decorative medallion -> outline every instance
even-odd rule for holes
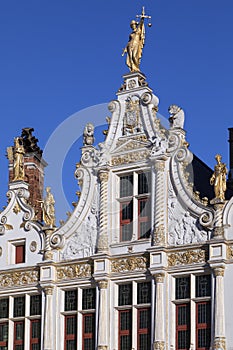
[[[179,252],[168,254],[168,266],[173,266],[186,265],[196,263],[204,263],[206,260],[206,251],[201,249],[196,249],[198,250],[191,250],[183,252]]]
[[[31,252],[35,252],[37,248],[37,244],[36,241],[32,241],[30,244],[30,248],[29,248]]]
[[[144,257],[127,257],[129,258],[116,259],[112,261],[111,267],[111,271],[121,273],[121,272],[132,271],[145,270],[147,267],[147,259]]]

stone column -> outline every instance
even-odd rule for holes
[[[54,229],[53,228],[49,228],[45,227],[44,230],[44,238],[45,236],[44,243],[44,260],[52,260],[53,258],[53,252],[50,244],[50,240],[51,236],[54,231]]]
[[[164,297],[164,277],[165,277],[164,273],[159,273],[155,275],[154,276],[156,283],[156,293],[155,314],[155,327],[154,346],[154,350],[165,350],[165,318]]]
[[[46,287],[44,288],[45,298],[45,307],[44,326],[44,337],[43,342],[44,344],[43,349],[46,350],[53,350],[53,338],[54,332],[53,327],[54,321],[53,302],[53,287]]]
[[[108,242],[108,195],[107,197],[108,191],[108,180],[109,174],[107,170],[100,170],[98,174],[100,182],[100,222],[99,237],[98,241],[97,248],[98,253],[103,253],[108,252],[109,245]]]
[[[107,295],[108,291],[107,286],[108,288],[108,281],[104,280],[98,282],[99,289],[100,293],[99,298],[100,296],[99,309],[99,317],[98,328],[99,326],[98,333],[98,350],[107,350],[108,348],[108,337],[109,321],[107,316],[108,314],[108,300]]]
[[[214,204],[215,213],[214,228],[213,232],[213,236],[215,239],[219,239],[224,238],[223,218],[223,214],[224,202],[219,202],[221,203]],[[212,201],[211,202],[212,204]]]
[[[226,350],[225,326],[225,314],[224,309],[225,305],[224,300],[224,267],[216,267],[215,269],[214,267],[215,281],[215,303],[214,307],[215,313],[214,317],[215,323],[214,336],[215,334],[214,341],[214,350]]]
[[[156,174],[155,191],[154,213],[154,220],[155,218],[153,237],[153,244],[156,245],[164,245],[165,241],[165,205],[164,207],[165,199],[164,177],[165,164],[165,160],[156,160],[154,166]]]

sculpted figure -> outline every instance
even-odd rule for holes
[[[55,202],[53,195],[51,192],[51,188],[50,187],[46,187],[46,196],[43,202],[42,202],[43,220],[46,225],[50,227],[55,227],[55,210],[54,206]]]
[[[94,125],[91,123],[87,123],[84,129],[83,136],[83,144],[86,145],[93,145],[94,141]]]
[[[215,198],[220,200],[223,201],[225,200],[226,182],[226,177],[227,171],[226,164],[221,162],[222,157],[220,156],[222,155],[217,154],[215,157],[217,163],[215,166],[213,175],[211,176],[210,183],[212,185],[214,185]]]
[[[13,175],[14,173],[13,181],[22,180],[24,180],[24,156],[25,152],[22,140],[20,137],[16,137],[14,140],[13,160]]]
[[[182,128],[183,130],[184,122],[184,112],[181,108],[176,105],[171,105],[168,110],[170,115],[169,120],[171,129],[172,128]]]
[[[127,52],[127,56],[126,63],[129,68],[131,72],[136,72],[140,71],[140,63],[142,55],[142,51],[144,46],[145,38],[145,32],[144,19],[147,18],[151,18],[150,16],[146,16],[145,13],[144,7],[143,6],[142,13],[142,14],[136,17],[140,17],[140,22],[136,22],[135,20],[132,20],[130,24],[132,31],[129,37],[129,40],[127,45],[123,51],[122,56]],[[148,25],[151,26],[150,22]]]

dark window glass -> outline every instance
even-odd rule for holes
[[[91,314],[93,315],[85,315],[84,320],[84,333],[93,333],[95,328],[95,314]]]
[[[77,290],[72,290],[68,291],[65,291],[65,311],[73,311],[77,310]]]
[[[94,288],[91,288],[87,289],[83,289],[82,304],[82,309],[85,310],[91,309],[95,309],[96,299],[96,289]]]
[[[76,350],[77,348],[77,315],[68,315],[70,316],[65,316],[65,350]]]
[[[197,350],[209,349],[210,345],[211,337],[211,306],[209,301],[205,301],[207,302],[203,302],[197,303],[197,322],[196,326],[197,332]]]
[[[35,343],[37,344],[32,344],[31,346],[31,350],[41,350],[41,346],[40,343]]]
[[[198,324],[209,324],[210,322],[210,303],[208,302],[198,303],[198,314],[197,318],[198,320]]]
[[[196,297],[202,297],[211,296],[211,276],[209,275],[199,275],[201,276],[196,276]]]
[[[76,340],[67,340],[66,343],[66,350],[76,350],[77,349]]]
[[[190,346],[190,305],[188,302],[187,304],[177,305],[176,310],[177,308],[176,323],[177,344],[177,349],[180,350],[182,349],[189,350]]]
[[[15,340],[23,340],[24,338],[24,323],[22,322],[16,322],[15,327]]]
[[[4,324],[0,324],[0,342],[7,342],[8,338],[8,323],[2,323]]]
[[[188,330],[180,330],[182,331],[178,331],[178,350],[189,350],[190,346],[190,331]]]
[[[130,224],[123,224],[121,227],[121,241],[130,241],[132,238],[133,228],[132,223],[128,223]]]
[[[77,330],[77,317],[75,316],[70,316],[72,317],[67,317],[66,322],[66,335],[68,335],[75,334]]]
[[[198,329],[198,349],[209,349],[210,347],[211,334],[211,330],[209,329]]]
[[[127,305],[131,305],[132,303],[132,284],[127,284],[123,285],[119,285],[119,299],[118,297],[119,302],[119,306]]]
[[[41,295],[32,295],[30,298],[30,313],[31,317],[33,315],[41,315]]]
[[[82,350],[94,350],[95,348],[95,314],[93,313],[91,314],[84,314],[83,317],[83,341],[84,349]]]
[[[149,303],[151,302],[151,283],[149,282],[144,282],[142,283],[138,283],[137,286],[137,302],[138,304]]]
[[[0,318],[8,318],[9,308],[9,299],[7,298],[3,298],[5,299],[0,299]]]
[[[142,309],[144,310],[139,310],[139,328],[142,329],[146,329],[150,328],[150,322],[151,324],[150,315],[150,309]]]
[[[147,172],[143,173],[139,173],[138,176],[138,194],[145,194],[150,192],[151,175],[150,172]]]
[[[41,333],[41,324],[40,320],[34,320],[33,322],[32,320],[31,327],[31,338],[33,339],[37,338],[35,339],[40,339]]]
[[[120,338],[120,350],[131,350],[131,335],[122,335]]]
[[[85,338],[84,341],[84,350],[94,350],[95,348],[95,343],[93,338]]]
[[[119,311],[119,328],[120,346],[120,350],[131,350],[132,344],[131,334],[132,324],[132,314],[131,310],[121,310],[123,311]]]
[[[189,325],[190,321],[190,317],[189,304],[186,305],[178,306],[178,326],[185,325]]]
[[[180,278],[176,278],[176,299],[183,299],[190,298],[190,277],[178,277]]]
[[[150,334],[145,334],[141,333],[143,334],[139,334],[139,350],[141,350],[150,349],[150,345],[151,343],[150,338]]]
[[[24,296],[22,297],[15,297],[14,300],[14,317],[20,317],[25,315],[25,298]]]
[[[127,175],[125,176],[121,176],[120,179],[120,198],[132,196],[133,194],[133,175]]]

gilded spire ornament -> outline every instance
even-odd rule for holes
[[[129,37],[129,40],[127,45],[123,50],[122,57],[127,52],[127,56],[126,63],[129,68],[131,72],[136,72],[140,71],[140,63],[142,55],[142,51],[144,46],[145,38],[145,29],[144,20],[147,19],[151,19],[151,16],[145,15],[145,9],[143,6],[141,15],[137,15],[136,18],[140,18],[139,22],[132,20],[130,24],[132,31]],[[153,24],[149,23],[148,24],[149,27]]]
[[[226,184],[226,177],[227,171],[226,164],[221,162],[222,156],[219,154],[218,153],[215,157],[217,163],[214,168],[214,172],[210,179],[210,184],[214,186],[215,198],[217,200],[223,201],[225,200]]]
[[[46,187],[46,196],[42,202],[43,220],[46,225],[47,226],[52,228],[55,227],[55,209],[54,204],[55,206],[55,202],[52,192],[51,194],[51,189],[50,187]]]
[[[24,156],[25,152],[22,138],[18,137],[17,136],[14,140],[13,159],[13,181],[17,181],[24,180]]]

